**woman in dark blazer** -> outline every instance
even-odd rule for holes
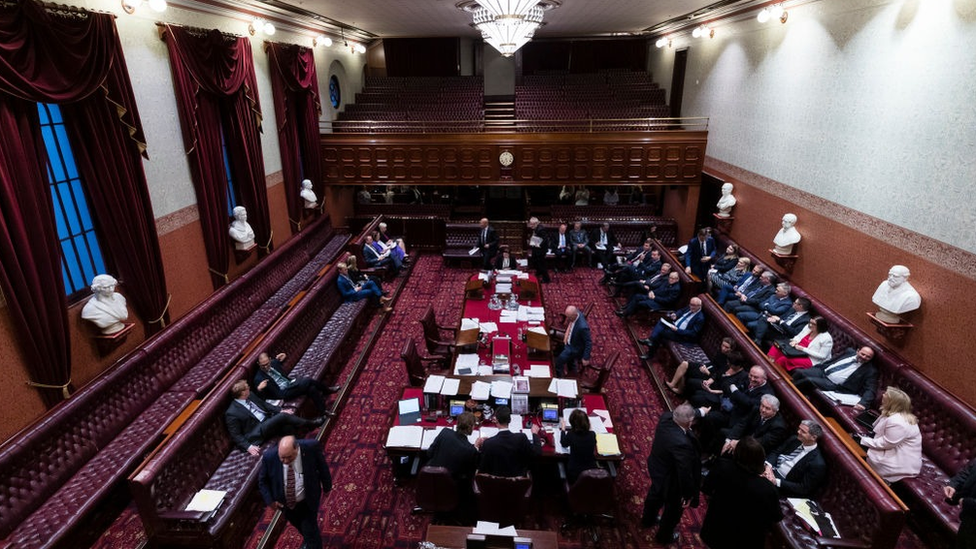
[[[701,532],[701,539],[712,549],[763,549],[768,532],[783,518],[777,491],[774,485],[761,476],[764,469],[765,453],[760,443],[752,437],[745,437],[736,446],[733,459],[721,458],[715,461],[702,486],[702,492],[708,496],[708,506]]]
[[[575,409],[569,416],[570,429],[566,430],[564,421],[562,426],[561,442],[562,446],[570,449],[567,470],[567,480],[573,485],[582,471],[598,467],[595,456],[596,446],[596,434],[590,430],[590,422],[586,412],[581,409]]]

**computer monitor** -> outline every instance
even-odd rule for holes
[[[542,421],[547,422],[559,422],[559,409],[557,404],[551,403],[542,403]]]
[[[496,397],[495,402],[496,407],[505,406],[509,406],[509,399],[503,398],[497,398]]]
[[[450,417],[455,418],[465,411],[465,402],[461,400],[451,400],[449,404],[449,413]]]
[[[513,540],[514,544],[514,549],[532,549],[533,546],[531,538],[515,537]]]

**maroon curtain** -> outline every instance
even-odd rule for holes
[[[265,43],[270,63],[270,71],[281,156],[287,206],[293,232],[300,230],[303,202],[300,196],[300,182],[303,176],[313,182],[313,188],[321,203],[324,203],[324,186],[321,172],[318,122],[321,112],[317,77],[312,50],[301,46],[272,43]]]
[[[32,382],[42,388],[42,398],[50,407],[66,395],[70,380],[70,343],[58,241],[48,183],[44,170],[46,153],[40,138],[35,101],[62,104],[75,155],[99,223],[101,238],[127,286],[130,301],[140,316],[148,322],[164,315],[166,292],[155,227],[140,156],[145,144],[114,20],[112,15],[74,11],[53,15],[38,4],[27,0],[0,9],[0,165],[0,257],[2,261],[0,280],[25,353]],[[91,162],[109,156],[112,162]]]
[[[246,38],[226,37],[215,29],[202,36],[192,34],[184,28],[167,25],[163,37],[169,52],[181,125],[195,189],[209,264],[215,289],[227,282],[230,243],[228,235],[227,184],[221,141],[221,121],[223,121],[233,176],[243,204],[248,211],[248,221],[254,230],[259,246],[270,247],[271,233],[259,136],[261,117],[250,45]]]

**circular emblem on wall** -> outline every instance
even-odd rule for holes
[[[505,167],[511,166],[514,161],[514,157],[511,152],[505,151],[500,154],[499,159],[500,164]]]

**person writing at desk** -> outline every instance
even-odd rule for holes
[[[542,439],[539,434],[541,428],[536,424],[531,425],[532,443],[520,432],[514,433],[509,430],[509,426],[511,419],[511,409],[507,406],[502,406],[497,409],[495,416],[499,431],[496,435],[488,439],[480,438],[476,443],[480,448],[482,454],[478,472],[496,476],[509,477],[522,477],[526,475],[533,458],[541,454],[542,450]]]
[[[570,430],[566,429],[565,419],[560,419],[561,437],[561,445],[565,448],[569,448],[569,459],[566,471],[567,479],[570,485],[574,484],[583,471],[597,467],[595,456],[596,446],[596,434],[590,428],[590,421],[585,411],[581,409],[576,409],[570,414],[569,421]]]

